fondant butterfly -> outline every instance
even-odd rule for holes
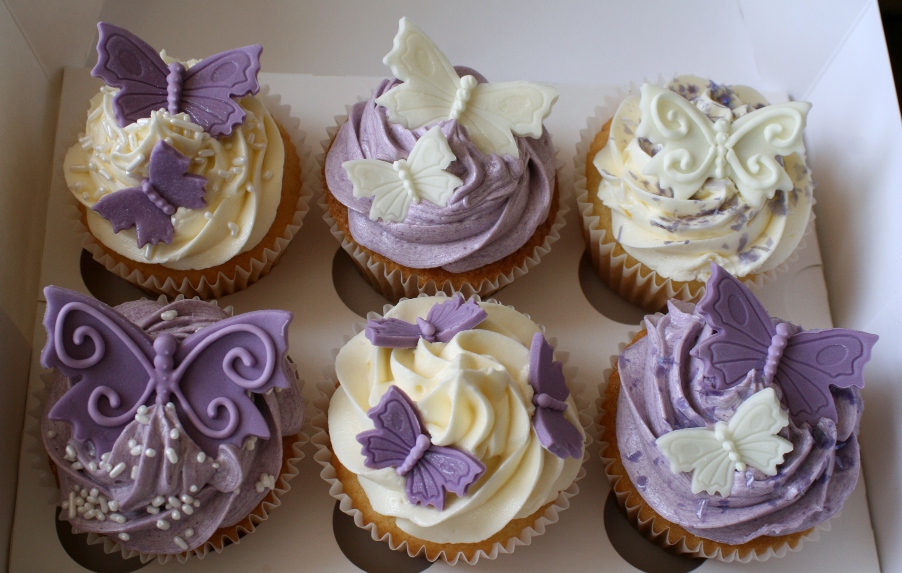
[[[518,156],[518,147],[513,135],[537,138],[542,135],[542,122],[548,115],[558,96],[557,91],[550,87],[525,81],[502,83],[478,83],[472,75],[459,76],[447,58],[429,38],[414,24],[406,18],[402,18],[390,53],[382,60],[402,83],[377,98],[375,102],[387,108],[389,120],[412,129],[438,121],[454,119],[467,128],[471,140],[482,152]]]
[[[414,403],[402,390],[395,386],[390,386],[377,405],[366,413],[375,425],[375,429],[359,433],[356,440],[361,443],[365,466],[376,469],[395,467],[398,475],[406,476],[405,487],[408,500],[413,504],[432,505],[440,510],[444,509],[446,492],[450,491],[460,496],[465,495],[470,487],[485,471],[485,466],[472,455],[456,448],[432,445],[429,436],[424,431]]]
[[[193,121],[214,137],[230,135],[234,126],[244,123],[245,111],[232,99],[259,92],[257,77],[260,67],[259,58],[262,52],[261,45],[253,45],[226,51],[206,58],[188,69],[176,62],[167,66],[155,49],[127,30],[102,21],[98,26],[100,36],[97,47],[98,61],[91,73],[113,87],[121,89],[113,98],[113,110],[120,127],[150,116],[151,112],[162,108],[173,114],[187,112]]]
[[[785,454],[793,450],[793,443],[775,434],[788,424],[788,418],[782,408],[773,388],[767,388],[754,394],[740,405],[728,423],[717,422],[714,429],[700,428],[691,428],[676,430],[663,435],[656,440],[657,445],[671,463],[671,472],[692,472],[691,492],[695,494],[705,491],[710,494],[716,493],[726,498],[731,494],[735,471],[745,472],[747,464],[770,476],[776,475],[778,464],[782,463]]]
[[[371,159],[350,160],[341,163],[353,185],[354,197],[374,197],[369,214],[371,220],[382,219],[386,221],[401,222],[405,220],[411,203],[418,204],[423,198],[438,206],[444,207],[456,188],[462,185],[462,180],[445,170],[456,158],[440,128],[436,126],[418,139],[406,160],[400,159],[392,163]]]
[[[273,388],[289,388],[294,377],[286,367],[287,329],[293,315],[285,311],[257,311],[222,320],[204,328],[180,341],[172,335],[164,333],[153,339],[113,309],[95,300],[75,292],[52,286],[45,289],[47,308],[43,322],[49,337],[41,355],[41,366],[55,369],[70,379],[72,386],[49,411],[49,418],[71,423],[76,439],[93,442],[97,452],[108,452],[127,424],[133,422],[140,406],[173,402],[179,419],[189,435],[207,454],[215,457],[220,444],[240,446],[249,435],[268,440],[270,432],[266,421],[247,392],[262,394]]]
[[[416,348],[420,337],[429,342],[448,342],[459,332],[473,328],[487,318],[487,313],[473,300],[465,302],[462,296],[456,296],[445,302],[436,304],[429,310],[426,319],[416,318],[416,325],[397,318],[382,318],[368,321],[364,334],[374,346],[396,348]]]
[[[568,406],[565,402],[570,393],[565,381],[562,363],[553,359],[554,348],[547,342],[541,332],[536,332],[533,337],[530,348],[529,383],[535,392],[532,400],[536,408],[533,419],[533,425],[537,436],[543,447],[560,458],[572,457],[579,459],[582,455],[583,438],[578,429],[571,424],[564,416],[564,412]]]
[[[148,242],[155,246],[161,241],[170,245],[173,237],[173,226],[171,218],[177,207],[200,209],[206,206],[204,198],[207,179],[199,175],[186,173],[192,161],[163,140],[158,140],[149,156],[148,177],[142,180],[141,186],[123,189],[106,195],[91,208],[111,222],[115,233],[136,226],[138,248],[143,248]]]
[[[714,378],[717,388],[725,388],[744,380],[751,369],[764,373],[766,382],[772,381],[781,388],[784,402],[797,426],[806,423],[815,426],[820,418],[828,418],[836,422],[837,414],[830,386],[863,388],[863,367],[870,360],[871,349],[879,337],[872,334],[840,328],[814,331],[802,331],[790,336],[788,325],[779,324],[775,327],[768,313],[745,285],[718,266],[713,264],[705,295],[696,308],[715,331],[714,335],[699,343],[690,353],[704,361],[704,376]]]
[[[782,165],[775,159],[775,155],[805,154],[805,147],[802,137],[810,102],[791,102],[772,105],[750,112],[731,122],[724,118],[713,122],[690,102],[672,91],[650,84],[644,84],[641,89],[640,105],[641,119],[636,134],[664,147],[654,155],[643,170],[643,174],[656,176],[663,188],[671,188],[676,199],[687,200],[696,193],[708,178],[731,178],[745,201],[757,208],[773,196],[776,190],[790,191],[794,186]]]

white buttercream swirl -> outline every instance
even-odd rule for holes
[[[334,453],[345,467],[356,474],[375,512],[395,517],[400,529],[418,538],[439,543],[472,543],[489,538],[513,519],[526,517],[553,500],[573,482],[583,460],[571,458],[561,459],[542,448],[532,427],[533,391],[528,382],[530,341],[540,327],[523,315],[499,304],[479,303],[489,317],[474,329],[458,333],[449,343],[429,343],[422,339],[415,349],[374,348],[362,331],[340,350],[336,360],[336,371],[340,384],[330,403],[329,430]],[[433,444],[461,448],[475,455],[486,467],[486,473],[474,483],[464,498],[448,493],[444,510],[411,504],[405,494],[405,480],[391,468],[376,470],[366,467],[357,434],[375,427],[366,415],[392,384],[398,386],[415,401]],[[425,318],[430,308],[445,297],[423,297],[402,302],[385,315],[413,322],[418,317]],[[568,398],[567,419],[583,433],[572,398]]]
[[[211,137],[185,113],[171,115],[164,109],[153,112],[151,116],[120,128],[113,114],[112,97],[119,90],[104,86],[91,101],[85,131],[64,159],[64,172],[68,186],[76,198],[86,207],[88,227],[95,238],[114,251],[132,260],[162,265],[174,269],[202,269],[216,266],[257,245],[272,225],[281,199],[284,147],[277,125],[261,101],[255,97],[246,97],[237,102],[246,112],[245,122],[233,129],[232,135],[218,139]],[[110,193],[139,185],[147,173],[150,151],[161,138],[193,161],[188,172],[206,177],[205,209],[194,210],[180,207],[172,217],[174,231],[172,244],[161,243],[138,248],[134,227],[114,234],[111,223],[92,210],[97,201]]]
[[[805,231],[812,207],[812,184],[804,156],[794,154],[781,158],[794,188],[787,192],[779,191],[758,209],[745,201],[730,179],[708,179],[699,191],[688,200],[675,199],[669,189],[662,189],[655,176],[642,174],[645,167],[658,150],[648,140],[637,138],[635,131],[641,119],[638,94],[622,101],[612,120],[608,144],[594,157],[594,164],[602,177],[597,196],[611,210],[613,236],[629,254],[664,277],[679,281],[708,280],[711,262],[715,262],[737,277],[770,271],[780,264],[794,251]],[[756,91],[745,86],[720,86],[695,76],[679,76],[667,86],[693,103],[713,121],[722,118],[736,119],[752,110],[768,105],[767,100]]]

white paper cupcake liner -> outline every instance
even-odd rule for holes
[[[480,284],[474,285],[467,282],[454,286],[449,280],[440,285],[431,280],[420,286],[417,272],[408,274],[398,269],[390,269],[382,262],[376,260],[339,227],[331,215],[325,200],[327,189],[324,170],[325,159],[339,128],[348,118],[348,114],[335,117],[335,125],[327,128],[328,137],[321,142],[325,152],[317,156],[319,183],[323,193],[319,194],[318,203],[323,211],[323,218],[342,247],[351,257],[358,269],[373,287],[389,300],[398,301],[403,298],[413,298],[421,294],[430,295],[459,293],[468,298],[472,296],[488,297],[527,273],[551,250],[551,245],[559,239],[561,230],[565,224],[565,215],[569,212],[570,182],[565,180],[563,161],[559,156],[559,150],[555,145],[555,167],[557,175],[558,209],[553,223],[542,244],[537,246],[523,263],[491,279],[484,279]],[[346,110],[349,114],[351,106],[347,105]]]
[[[614,453],[610,449],[611,445],[605,438],[605,427],[604,422],[606,394],[611,374],[616,366],[620,352],[633,343],[638,333],[631,331],[628,335],[631,342],[621,342],[618,346],[618,353],[610,357],[610,367],[603,371],[603,380],[598,386],[599,396],[596,402],[596,422],[599,451],[604,470],[619,504],[626,513],[630,522],[653,542],[662,547],[684,554],[727,562],[736,561],[746,563],[753,561],[765,561],[773,557],[780,558],[791,552],[799,552],[805,543],[817,541],[820,537],[820,532],[830,531],[832,517],[812,527],[809,533],[799,537],[794,544],[787,542],[777,547],[768,547],[742,553],[739,546],[732,548],[694,536],[696,540],[691,540],[673,531],[667,523],[660,523],[655,519],[656,513],[649,519],[642,519],[639,514],[642,507],[653,509],[644,502],[639,495],[632,496],[630,492],[617,487],[620,479],[629,480],[628,475],[618,473],[613,470],[616,462],[620,461],[608,455]]]
[[[179,554],[150,554],[125,548],[117,540],[102,534],[87,531],[87,541],[89,545],[102,544],[105,554],[121,553],[123,559],[138,557],[143,564],[154,560],[161,564],[174,560],[183,563],[193,557],[202,559],[210,552],[221,553],[226,546],[238,544],[244,536],[254,532],[259,524],[267,520],[271,512],[281,505],[282,498],[291,488],[289,481],[299,473],[298,464],[305,456],[303,448],[310,440],[307,428],[312,418],[320,415],[318,410],[308,402],[306,406],[304,423],[289,451],[283,451],[283,465],[288,467],[278,475],[270,501],[268,493],[249,514],[249,524],[245,525],[243,520],[237,526],[221,528],[228,531],[218,536],[214,536],[195,549]],[[54,371],[46,371],[39,375],[44,385],[34,393],[36,406],[28,412],[24,430],[34,441],[27,449],[32,459],[31,467],[38,472],[37,479],[47,493],[46,502],[48,506],[60,506],[58,481],[51,468],[51,462],[43,443],[41,423],[52,385],[57,375]],[[303,389],[305,382],[297,376],[297,369],[294,363],[289,361],[295,374],[299,391]],[[58,519],[68,521],[60,508]],[[81,533],[73,527],[73,533]],[[185,298],[180,296],[173,300]]]
[[[690,284],[662,277],[649,267],[634,259],[635,264],[628,266],[627,254],[614,255],[614,250],[618,243],[600,224],[600,217],[594,213],[594,206],[589,196],[586,174],[588,152],[596,136],[606,122],[613,118],[621,102],[628,96],[639,93],[640,85],[632,84],[627,88],[619,88],[615,94],[605,97],[602,105],[596,107],[594,115],[587,118],[587,128],[581,131],[574,158],[574,190],[584,238],[597,272],[621,297],[651,312],[661,310],[667,301],[674,298],[690,302],[698,302],[705,294],[704,281],[698,281],[702,287],[690,290]],[[814,231],[815,214],[812,209],[807,225],[797,246],[783,262],[772,269],[741,278],[744,283],[753,288],[759,288],[788,270],[808,243],[808,239]],[[657,81],[644,80],[645,83],[653,83],[664,88],[670,80],[659,77]],[[812,197],[812,208],[816,201]]]
[[[338,387],[337,378],[334,369],[334,362],[341,347],[332,350],[332,365],[324,369],[324,379],[316,384],[317,394],[314,404],[319,413],[311,421],[312,442],[317,449],[314,458],[323,468],[319,476],[330,485],[329,494],[338,501],[340,510],[354,518],[355,526],[369,531],[373,540],[387,542],[392,550],[405,552],[411,557],[424,556],[431,561],[441,560],[453,566],[462,560],[469,564],[475,564],[481,559],[495,560],[501,554],[511,553],[519,546],[530,545],[533,538],[543,535],[547,526],[558,521],[560,512],[570,507],[570,499],[579,493],[577,482],[586,475],[585,466],[581,466],[573,482],[567,489],[563,490],[535,521],[533,525],[525,528],[516,535],[503,542],[496,542],[488,552],[479,549],[471,558],[461,552],[449,553],[443,550],[437,554],[428,555],[425,547],[420,547],[418,551],[408,545],[407,540],[395,540],[390,532],[381,531],[376,523],[366,521],[361,511],[354,507],[353,501],[344,491],[342,482],[338,479],[333,465],[327,415],[331,397]],[[583,395],[582,389],[573,382],[577,373],[576,368],[566,366],[569,354],[555,349],[555,357],[564,364],[564,374],[579,413],[579,419],[586,435],[582,465],[588,459],[590,446],[592,442],[592,419],[589,402]],[[382,315],[370,312],[366,320],[378,319],[395,305],[385,305]],[[365,328],[365,323],[354,324],[355,336]],[[547,342],[556,347],[556,339],[550,337]],[[342,347],[350,340],[350,335],[342,339]],[[481,298],[477,295],[474,299],[481,303]],[[423,293],[414,298],[431,295]],[[490,298],[487,302],[500,303]]]
[[[74,222],[82,247],[90,252],[95,260],[111,272],[146,290],[174,297],[180,294],[187,296],[199,296],[204,299],[218,298],[242,290],[268,273],[278,260],[291,240],[301,227],[317,184],[317,167],[310,146],[305,143],[306,133],[300,129],[300,121],[291,115],[291,105],[281,103],[280,95],[270,93],[268,85],[262,85],[258,96],[277,123],[286,131],[295,147],[300,160],[301,174],[301,189],[294,216],[281,235],[276,238],[272,249],[264,249],[261,258],[252,258],[246,267],[236,267],[234,277],[229,277],[223,272],[219,272],[215,281],[211,282],[204,276],[195,284],[185,278],[178,284],[173,278],[164,276],[166,268],[160,265],[161,275],[147,275],[138,269],[132,268],[109,255],[84,225],[81,207],[74,198],[69,197],[69,216]]]

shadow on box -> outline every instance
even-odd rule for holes
[[[142,568],[146,566],[137,556],[129,559],[123,559],[121,553],[117,552],[108,554],[104,552],[102,543],[89,545],[87,541],[88,533],[73,533],[69,521],[57,519],[58,507],[53,507],[57,533],[60,543],[71,559],[84,568],[97,573],[128,573]]]
[[[374,289],[361,274],[352,258],[343,248],[339,247],[333,259],[332,270],[332,279],[336,293],[344,304],[353,312],[359,316],[365,318],[369,312],[376,312],[383,315],[383,306],[391,303]]]
[[[127,302],[147,298],[156,299],[156,295],[145,291],[106,269],[103,265],[94,260],[92,256],[87,250],[82,250],[80,262],[80,271],[83,282],[92,296],[97,299],[112,307]]]
[[[578,272],[579,283],[585,297],[595,310],[607,318],[618,323],[633,326],[639,325],[647,311],[624,300],[605,283],[600,278],[592,262],[591,255],[587,249],[580,260]]]

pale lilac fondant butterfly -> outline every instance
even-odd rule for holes
[[[140,187],[127,188],[105,195],[91,208],[111,222],[115,233],[136,226],[138,248],[143,248],[148,242],[155,246],[161,241],[170,245],[173,237],[173,225],[171,217],[179,206],[196,210],[205,207],[205,177],[187,172],[191,160],[161,139],[156,143],[149,158],[148,177],[142,180]]]
[[[553,347],[545,339],[541,332],[536,332],[533,337],[530,349],[530,363],[528,380],[534,391],[532,402],[536,407],[533,419],[533,425],[539,441],[543,447],[560,458],[572,457],[577,459],[582,457],[583,438],[579,431],[565,418],[564,413],[568,406],[565,402],[570,393],[565,381],[562,363],[553,359]]]
[[[121,89],[113,98],[113,111],[120,128],[150,116],[153,111],[164,108],[171,114],[187,112],[193,121],[214,137],[230,135],[234,126],[244,123],[245,111],[232,99],[259,92],[257,77],[260,67],[261,45],[253,45],[226,51],[206,58],[187,70],[178,62],[166,65],[156,50],[127,30],[104,22],[99,23],[98,61],[91,73],[113,87]]]
[[[143,330],[103,303],[69,290],[51,286],[44,290],[48,307],[43,321],[49,337],[41,355],[41,366],[54,369],[70,379],[71,387],[50,410],[49,418],[72,423],[75,439],[92,442],[98,452],[109,452],[126,425],[135,421],[139,407],[172,402],[183,428],[207,455],[216,456],[219,445],[230,444],[240,447],[247,437],[270,438],[268,423],[247,392],[262,394],[274,388],[289,388],[295,378],[285,364],[287,349],[287,329],[293,315],[286,311],[257,311],[222,320],[202,329],[180,341],[167,332],[151,339]]]
[[[376,405],[366,413],[373,421],[375,429],[359,433],[356,440],[363,445],[361,452],[365,457],[364,463],[368,468],[379,469],[394,467],[397,474],[406,477],[405,487],[408,500],[417,505],[431,505],[440,510],[444,509],[446,492],[450,491],[460,496],[465,496],[469,488],[485,472],[485,466],[471,454],[457,448],[432,445],[429,435],[425,433],[414,403],[402,390],[395,386],[391,386]]]
[[[803,331],[793,334],[788,323],[780,323],[775,326],[767,312],[745,285],[718,266],[712,264],[712,273],[706,287],[706,294],[696,308],[716,333],[699,344],[690,354],[703,360],[705,377],[713,378],[718,388],[724,388],[742,381],[752,369],[763,373],[767,383],[772,381],[781,388],[784,402],[795,424],[809,423],[813,427],[822,417],[837,421],[837,414],[830,386],[863,388],[863,367],[869,361],[872,347],[878,339],[876,335],[840,328],[812,331]]]
[[[416,348],[420,337],[429,342],[448,342],[459,332],[473,328],[487,318],[487,313],[473,300],[465,302],[462,296],[456,296],[446,302],[435,304],[428,313],[426,319],[416,318],[416,325],[400,319],[384,318],[368,321],[365,335],[374,346],[394,348]]]

